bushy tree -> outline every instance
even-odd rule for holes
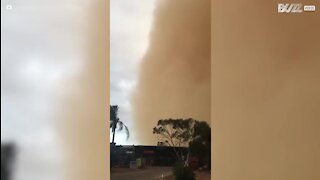
[[[210,166],[211,152],[211,129],[207,122],[203,121],[198,121],[190,118],[188,119],[169,119],[159,120],[156,127],[153,128],[153,133],[157,135],[159,139],[158,145],[164,145],[168,146],[173,147],[174,152],[176,157],[178,161],[185,161],[185,165],[188,165],[189,158],[190,152],[197,157],[209,167]],[[184,147],[188,148],[187,154],[183,153],[182,149],[176,147]]]
[[[188,147],[189,144],[193,137],[194,128],[193,127],[196,121],[190,118],[188,119],[169,119],[159,120],[156,127],[153,128],[153,133],[157,135],[159,139],[158,145],[159,144],[169,146],[173,148],[176,157],[178,161],[185,161],[187,162],[189,156],[189,152],[188,154],[184,154],[181,148],[176,148],[179,147]],[[186,158],[184,157],[187,156]]]
[[[210,168],[211,152],[211,129],[207,122],[201,121],[196,121],[195,125],[194,126],[194,131],[192,141],[190,141],[190,150],[193,155],[195,155],[203,162]]]

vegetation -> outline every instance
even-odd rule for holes
[[[180,161],[176,163],[173,167],[172,172],[173,170],[173,175],[175,176],[175,180],[196,180],[195,175],[191,168],[187,166],[185,166],[183,162]]]
[[[160,144],[168,146],[173,147],[175,155],[178,161],[183,161],[187,162],[188,161],[189,153],[187,154],[187,158],[185,158],[185,154],[183,153],[181,149],[180,148],[180,152],[177,147],[187,147],[192,139],[193,137],[194,128],[193,127],[195,123],[195,120],[191,119],[166,119],[162,120],[159,120],[156,127],[153,128],[153,133],[157,135],[158,135],[159,140],[160,140],[158,144]]]
[[[112,144],[114,144],[115,136],[116,131],[120,131],[124,130],[127,136],[127,140],[129,137],[130,136],[128,127],[118,118],[118,112],[119,108],[118,105],[110,105],[110,128],[113,134],[112,139]]]
[[[197,156],[204,164],[201,165],[207,165],[207,168],[211,169],[211,144],[211,129],[207,122],[201,121],[196,121],[195,125],[194,126],[193,140],[190,143],[189,148],[190,146],[190,151],[192,154]]]
[[[153,129],[153,133],[157,135],[159,139],[158,145],[164,145],[172,147],[178,162],[175,165],[172,170],[176,180],[195,180],[195,175],[192,170],[189,166],[189,158],[190,154],[197,157],[200,161],[202,166],[204,165],[211,170],[210,162],[211,156],[211,129],[207,122],[202,121],[198,121],[190,118],[188,119],[169,119],[159,120],[157,124]],[[176,147],[185,147],[188,149],[186,157],[181,148]]]

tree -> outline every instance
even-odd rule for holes
[[[118,118],[118,113],[119,107],[116,105],[110,105],[110,129],[111,129],[113,134],[112,139],[112,144],[116,143],[114,142],[115,138],[115,134],[116,130],[121,131],[124,129],[127,136],[126,138],[128,139],[129,137],[130,136],[128,127]]]
[[[188,119],[169,119],[159,120],[156,127],[153,128],[153,134],[156,134],[160,140],[159,144],[166,145],[172,147],[174,150],[175,155],[178,161],[183,161],[188,162],[189,153],[188,151],[187,157],[185,160],[184,155],[181,147],[188,147],[190,141],[192,140],[193,136],[194,129],[193,127],[196,121],[190,118]]]
[[[195,155],[205,163],[208,167],[209,168],[210,168],[211,150],[211,129],[207,122],[201,121],[196,121],[194,127],[193,139],[191,140],[189,145],[191,153],[194,155]]]

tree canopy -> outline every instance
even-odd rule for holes
[[[164,145],[173,147],[174,151],[175,151],[175,155],[179,161],[183,160],[188,161],[189,153],[190,152],[195,155],[201,159],[210,159],[211,149],[211,129],[209,125],[204,121],[198,121],[190,118],[188,119],[163,119],[159,120],[157,124],[153,129],[153,133],[157,135],[159,139],[158,145]],[[185,156],[181,150],[179,151],[178,147],[185,147],[189,149],[186,159],[183,157]]]

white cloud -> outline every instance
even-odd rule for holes
[[[1,101],[1,142],[14,141],[18,147],[17,170],[15,175],[15,179],[31,180],[39,179],[43,180],[56,179],[61,179],[60,175],[56,171],[60,170],[62,164],[61,159],[64,153],[60,153],[61,147],[56,126],[58,121],[57,114],[61,113],[61,99],[60,95],[65,92],[64,82],[80,73],[87,55],[85,47],[86,39],[87,12],[89,9],[88,5],[92,1],[86,0],[73,0],[69,1],[59,0],[54,1],[44,0],[40,1],[36,0],[17,0],[13,1],[9,0],[2,0],[1,5]],[[13,5],[13,9],[9,11],[3,8],[9,3]]]
[[[151,27],[155,2],[155,0],[132,1],[130,0],[111,0],[110,4],[111,13],[110,11],[111,19],[110,29],[111,47],[111,67],[110,71],[111,75],[111,89],[110,96],[111,104],[116,104],[120,106],[119,116],[122,121],[130,127],[133,127],[133,123],[130,100],[130,96],[135,86],[138,72],[138,65],[147,48],[149,39],[149,34]],[[123,133],[117,133],[119,134],[116,138],[116,142],[122,144],[138,144],[138,141],[134,137],[134,133],[132,129],[131,137],[128,142],[125,139]]]

